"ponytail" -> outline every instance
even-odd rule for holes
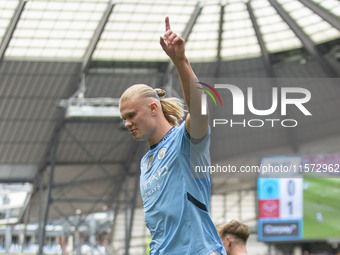
[[[184,111],[182,107],[183,107],[181,101],[177,98],[173,97],[169,98],[165,98],[165,96],[166,92],[162,89],[157,88],[155,90],[160,100],[161,105],[163,113],[168,122],[172,125],[179,125],[179,122],[183,120],[184,115]]]

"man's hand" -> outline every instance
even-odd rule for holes
[[[164,35],[160,37],[160,43],[163,49],[166,53],[171,59],[174,63],[175,64],[180,61],[185,59],[185,43],[183,39],[171,30],[170,26],[169,17],[165,17],[165,29],[166,31]]]

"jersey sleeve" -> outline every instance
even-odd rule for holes
[[[191,138],[185,127],[185,120],[180,126],[182,143],[181,141],[181,150],[183,155],[187,155],[188,164],[190,165],[190,171],[191,177],[200,179],[202,178],[206,178],[210,179],[210,174],[205,170],[208,169],[211,164],[210,155],[210,139],[211,129],[208,125],[208,130],[206,134],[203,138],[198,141]]]
[[[187,141],[185,142],[189,142],[191,147],[190,146],[191,151],[192,149],[199,150],[205,149],[205,148],[210,146],[210,141],[211,129],[209,125],[208,128],[207,132],[203,138],[199,139],[195,139],[191,137],[190,136],[189,132],[186,129],[185,125],[185,121],[184,120],[180,126],[181,129],[183,129],[184,136],[183,138]]]

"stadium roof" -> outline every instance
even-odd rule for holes
[[[250,1],[240,0],[219,1],[215,0],[200,1],[194,0],[181,1],[175,0],[164,1],[158,0],[147,0],[143,1],[131,0],[114,1],[102,0],[58,0],[54,1],[40,0],[23,1],[22,6],[18,0],[3,0],[0,4],[1,19],[0,38],[4,39],[8,27],[18,8],[22,9],[15,29],[5,54],[6,59],[74,60],[79,61],[83,59],[98,27],[103,23],[103,29],[93,53],[92,60],[135,61],[166,61],[167,57],[162,52],[157,42],[164,29],[163,20],[166,15],[170,16],[172,28],[179,33],[187,33],[186,29],[190,29],[187,48],[188,57],[193,61],[214,61],[219,54],[224,59],[248,58],[261,55],[261,50],[253,22],[257,24],[266,49],[270,53],[302,47],[302,43],[284,19],[277,9],[282,8],[316,45],[339,37],[340,33],[335,26],[319,16],[326,11],[328,15],[339,17],[340,13],[340,3],[335,0],[320,1],[316,0],[301,1],[297,0],[254,0]],[[194,24],[189,24],[193,18]],[[220,46],[222,51],[217,53]],[[254,15],[254,21],[250,18]]]

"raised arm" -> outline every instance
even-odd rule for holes
[[[169,19],[167,16],[165,19],[165,29],[166,31],[164,35],[160,37],[160,43],[163,49],[173,62],[178,72],[181,82],[184,98],[186,103],[188,107],[189,113],[186,119],[186,129],[189,133],[192,138],[199,139],[205,136],[208,128],[208,115],[201,115],[201,96],[203,91],[197,88],[202,86],[198,83],[196,83],[198,80],[195,75],[188,60],[185,55],[185,41],[179,36],[171,30],[170,25]]]

